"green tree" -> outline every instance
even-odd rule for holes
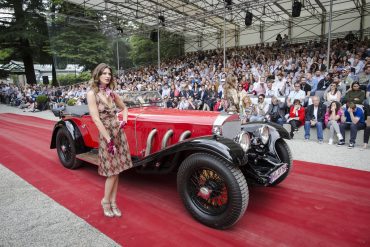
[[[132,59],[134,66],[139,66],[157,62],[158,52],[158,43],[150,40],[149,38],[141,36],[134,35],[130,37],[130,41],[131,49],[129,53],[131,59]],[[178,35],[162,30],[160,32],[160,52],[161,60],[171,58],[177,57],[183,55],[184,51],[184,40],[182,36]]]
[[[43,50],[43,48],[46,44],[48,35],[47,34],[46,18],[41,14],[45,10],[45,6],[42,0],[2,0],[0,3],[0,9],[8,9],[11,16],[2,18],[0,22],[0,34],[1,32],[0,41],[1,49],[8,48],[12,48],[14,49],[11,55],[11,59],[16,59],[21,58],[24,64],[26,77],[28,83],[32,84],[36,83],[35,73],[33,64],[35,59],[42,63],[42,62],[47,60],[47,55]]]
[[[102,62],[109,63],[113,61],[112,56],[113,58],[112,42],[109,41],[108,37],[104,35],[103,30],[100,24],[102,17],[96,11],[90,10],[85,10],[80,6],[65,1],[61,1],[56,7],[55,16],[51,20],[51,25],[49,25],[49,31],[51,35],[50,40],[51,45],[48,51],[58,59],[58,68],[69,63],[84,65],[86,69],[92,70],[97,64]]]

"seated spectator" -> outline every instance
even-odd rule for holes
[[[267,97],[271,97],[275,96],[276,97],[278,96],[278,92],[273,88],[273,83],[270,79],[267,83],[266,96]]]
[[[284,102],[280,102],[277,97],[273,96],[271,99],[271,103],[267,112],[266,116],[269,121],[282,125],[286,122],[285,115],[285,104]]]
[[[330,131],[329,141],[328,144],[332,146],[333,142],[334,134],[336,133],[339,142],[343,141],[343,137],[340,131],[340,129],[339,125],[341,121],[341,118],[343,114],[339,101],[332,101],[329,106],[326,112],[325,117],[325,124]]]
[[[331,77],[332,75],[328,73],[323,79],[319,81],[315,94],[315,95],[321,97],[319,98],[323,98],[325,92],[329,86],[332,82],[332,78]]]
[[[310,96],[311,94],[312,87],[308,84],[306,82],[306,78],[304,77],[303,76],[300,80],[301,89],[305,92],[306,96],[306,98]]]
[[[302,107],[301,102],[299,99],[295,99],[293,102],[293,104],[290,108],[289,114],[289,118],[287,120],[287,124],[288,122],[291,126],[291,128],[290,135],[292,139],[294,136],[294,132],[297,132],[299,127],[304,123],[305,117],[305,110],[303,106]],[[299,84],[298,82],[298,86],[299,88]]]
[[[187,99],[183,96],[182,95],[181,100],[178,105],[178,109],[183,110],[187,110],[189,107],[189,103]]]
[[[334,83],[330,84],[330,89],[324,95],[324,100],[325,100],[324,104],[327,106],[328,106],[334,101],[340,102],[341,98],[341,92],[338,90],[337,85],[338,87],[337,83],[333,82]]]
[[[197,104],[192,97],[190,96],[188,99],[188,110],[197,110],[198,108],[198,103],[197,105],[198,101]]]
[[[291,107],[294,101],[299,99],[302,105],[306,96],[305,92],[302,90],[299,82],[296,82],[294,85],[294,91],[291,91],[289,95],[288,94],[287,102],[287,106],[290,107]]]
[[[312,100],[313,104],[309,105],[306,110],[305,115],[305,122],[304,126],[305,132],[305,140],[309,140],[310,136],[310,128],[312,127],[316,127],[317,131],[317,135],[318,141],[321,145],[323,142],[323,129],[325,128],[324,123],[325,116],[326,110],[326,106],[320,102],[320,98],[316,96],[313,96]]]
[[[241,116],[242,124],[249,122],[251,117],[256,114],[256,110],[254,105],[253,105],[251,100],[249,96],[244,96],[243,100],[242,98],[241,112]]]
[[[365,114],[366,120],[365,118],[366,127],[364,133],[363,141],[363,145],[362,150],[366,149],[369,141],[370,131],[370,107],[369,105],[365,105]]]
[[[370,82],[370,65],[367,65],[368,66],[364,67],[364,69],[359,75],[359,77],[358,75],[360,85],[366,88]]]
[[[256,106],[255,105],[256,115],[252,115],[250,118],[250,122],[261,121],[263,121],[268,110],[269,106],[265,101],[265,96],[264,94],[260,94],[258,97],[258,102]]]
[[[353,80],[351,76],[350,75],[351,73],[350,68],[344,68],[342,71],[342,81],[343,83],[346,87],[346,89],[349,89],[353,82]]]
[[[343,140],[339,141],[337,145],[341,146],[345,144],[345,129],[350,129],[350,140],[348,148],[354,148],[358,130],[364,129],[365,125],[364,114],[363,110],[359,107],[357,107],[355,103],[351,102],[349,103],[348,103],[341,120],[342,120],[340,126],[340,130],[343,137]]]
[[[320,70],[316,70],[315,73],[316,74],[312,77],[311,84],[312,82],[311,88],[312,86],[311,91],[311,96],[315,95],[319,82],[323,79],[325,78],[322,75]]]
[[[254,91],[256,95],[265,94],[267,89],[267,86],[265,82],[265,77],[263,76],[262,75],[259,79],[259,81],[254,83],[253,86],[253,91]]]
[[[347,102],[352,102],[355,104],[363,105],[365,98],[365,92],[361,90],[360,91],[360,86],[359,82],[356,81],[352,83],[351,88],[347,93],[344,98],[344,101]]]

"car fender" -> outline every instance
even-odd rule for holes
[[[214,135],[212,136],[205,136],[191,139],[187,139],[176,144],[170,146],[158,152],[149,155],[135,162],[135,166],[138,166],[153,162],[154,161],[160,160],[165,157],[181,153],[206,153],[214,155],[224,160],[230,164],[236,166],[241,166],[246,163],[245,158],[247,157],[242,149],[239,144],[234,141],[230,139],[219,136]]]
[[[77,153],[81,153],[86,151],[85,144],[83,138],[79,129],[76,124],[72,121],[66,120],[67,121],[61,120],[54,125],[54,129],[53,129],[50,147],[50,149],[55,149],[56,147],[56,137],[57,133],[60,128],[65,127],[71,135],[72,139],[75,141]]]

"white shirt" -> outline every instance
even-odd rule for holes
[[[302,90],[297,91],[299,92],[295,91],[291,91],[288,97],[288,98],[292,104],[295,99],[299,99],[301,102],[302,104],[303,102],[303,100],[305,97],[306,96],[304,91]]]
[[[318,118],[317,117],[318,107],[314,106],[314,112],[313,113],[316,121]]]

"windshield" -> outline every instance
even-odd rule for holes
[[[162,107],[163,106],[163,102],[161,96],[158,91],[134,91],[132,92],[124,92],[119,94],[124,103],[129,107],[152,106],[158,106]]]

